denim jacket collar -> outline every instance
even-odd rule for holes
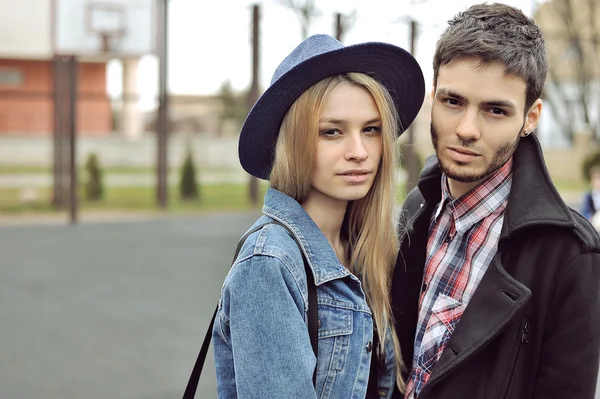
[[[273,188],[269,188],[266,193],[264,201],[263,213],[269,217],[278,221],[290,228],[300,244],[307,259],[314,276],[315,284],[319,285],[326,282],[351,275],[351,274],[339,261],[332,247],[316,224],[297,201],[291,197]]]

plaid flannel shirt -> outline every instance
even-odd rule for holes
[[[512,181],[512,159],[483,183],[458,199],[452,199],[448,190],[446,176],[442,175],[442,199],[431,219],[426,261],[419,308],[419,315],[414,347],[413,366],[408,382],[405,398],[411,399],[417,398],[430,376],[435,365],[497,250],[497,245],[503,223],[504,213]]]

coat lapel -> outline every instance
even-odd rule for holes
[[[495,257],[466,308],[438,362],[424,390],[440,381],[454,369],[498,335],[503,328],[528,301],[531,296],[531,290],[510,276],[501,265],[499,258]]]

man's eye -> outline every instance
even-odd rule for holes
[[[460,105],[460,103],[457,99],[451,98],[449,98],[444,101],[449,105],[456,106],[456,105]]]
[[[494,107],[490,109],[490,112],[494,114],[495,115],[505,115],[506,113],[503,109],[495,107]]]

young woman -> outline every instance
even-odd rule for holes
[[[391,397],[395,382],[403,387],[400,371],[400,353],[392,326],[389,287],[390,275],[398,252],[393,214],[395,191],[395,139],[414,119],[424,99],[424,82],[422,72],[413,57],[401,48],[385,43],[366,43],[346,47],[328,35],[316,35],[304,40],[277,68],[271,84],[248,115],[241,132],[239,146],[240,163],[248,173],[271,182],[264,200],[263,216],[251,227],[254,232],[247,237],[224,283],[213,330],[213,338],[219,398],[340,398]],[[309,284],[316,284],[318,307],[318,357],[314,354],[307,325],[309,308]],[[307,278],[303,257],[306,261],[312,278]]]

